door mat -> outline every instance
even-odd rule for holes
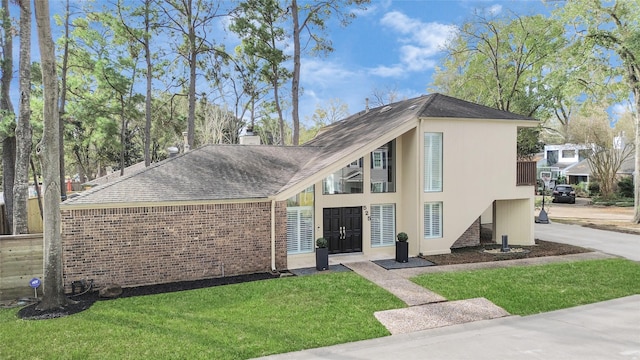
[[[314,267],[294,269],[291,269],[288,271],[296,276],[313,275],[311,274],[323,273],[342,272],[351,271],[350,269],[340,264],[336,265],[329,265],[329,269],[324,271],[319,271]]]
[[[434,266],[435,264],[427,260],[420,258],[414,257],[410,257],[406,263],[401,263],[394,260],[396,259],[387,259],[372,261],[376,264],[388,270],[409,268],[420,267]]]

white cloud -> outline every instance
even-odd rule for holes
[[[384,15],[381,21],[382,25],[399,34],[398,41],[403,44],[399,49],[398,54],[400,58],[399,63],[391,66],[380,66],[371,70],[372,74],[380,76],[393,77],[407,76],[407,72],[418,72],[433,68],[436,63],[435,58],[450,39],[455,35],[457,31],[456,27],[435,22],[424,22],[419,19],[412,18],[399,11],[393,11]]]
[[[492,6],[487,9],[487,12],[492,15],[496,15],[501,13],[503,9],[502,5],[497,4]]]
[[[300,77],[307,83],[311,84],[315,87],[328,87],[338,83],[351,82],[354,77],[357,76],[354,72],[345,68],[336,62],[328,61],[324,61],[321,59],[308,57],[303,59],[301,62],[301,73],[305,75]]]
[[[332,99],[338,99],[348,105],[350,112],[356,112],[364,108],[364,100],[369,94],[373,88],[370,77],[365,71],[353,70],[346,68],[344,64],[338,61],[311,57],[304,57],[301,62],[301,86],[303,89],[303,96],[300,97],[300,109],[299,113],[302,121],[306,121],[313,113],[318,105],[323,106],[327,104]]]
[[[397,64],[390,67],[388,66],[379,66],[368,71],[373,75],[384,77],[401,77],[405,72],[404,66]]]
[[[358,17],[372,16],[380,11],[384,11],[390,7],[392,3],[392,0],[380,0],[366,5],[366,10],[356,9],[351,11]]]

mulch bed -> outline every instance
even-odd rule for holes
[[[555,256],[591,252],[591,250],[571,245],[545,241],[535,239],[536,245],[528,246],[510,245],[511,248],[521,248],[529,251],[526,252],[515,252],[495,254],[484,252],[485,249],[492,249],[501,248],[501,244],[485,244],[480,246],[455,249],[449,254],[433,255],[423,256],[423,258],[437,265],[449,265],[469,263],[486,262],[549,256]]]
[[[451,254],[423,256],[423,258],[437,265],[446,265],[495,261],[536,257],[564,255],[588,252],[592,250],[574,246],[551,242],[536,240],[536,246],[510,246],[514,248],[522,248],[529,251],[517,253],[492,254],[484,252],[485,249],[501,248],[499,244],[485,244],[480,246],[457,249],[453,249]],[[188,281],[137,287],[125,288],[118,298],[149,295],[197,289],[230,284],[277,278],[280,274],[264,273],[253,274],[193,281]],[[70,303],[62,308],[45,311],[36,310],[37,303],[22,308],[17,315],[23,319],[36,320],[56,318],[71,315],[89,309],[97,300],[108,300],[99,297],[97,291],[91,291],[79,296],[70,296]]]
[[[264,273],[252,274],[192,281],[187,281],[137,287],[123,288],[123,292],[118,298],[150,295],[196,289],[254,281],[278,278],[280,274]],[[108,300],[110,299],[100,298],[97,291],[91,291],[79,296],[69,296],[70,303],[62,308],[42,311],[36,309],[37,304],[33,304],[25,307],[18,311],[18,317],[28,320],[38,320],[56,318],[71,315],[85,310],[89,308],[98,300]]]

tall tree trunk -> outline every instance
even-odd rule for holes
[[[634,181],[634,202],[635,212],[633,222],[637,224],[640,223],[640,86],[634,90],[634,95],[636,104],[635,119],[635,158]]]
[[[292,0],[291,10],[293,19],[294,56],[293,58],[294,62],[294,67],[292,77],[292,128],[293,135],[292,139],[293,145],[299,145],[299,93],[300,71],[301,66],[300,61],[301,52],[300,35],[299,15],[298,11],[297,0]],[[280,128],[283,144],[284,146],[284,133],[283,124],[281,123]]]
[[[188,113],[187,136],[187,140],[189,148],[190,149],[194,147],[195,133],[195,117],[196,95],[196,77],[197,55],[195,52],[195,45],[190,56],[190,74],[188,96]]]
[[[37,196],[38,204],[39,208],[40,218],[42,221],[43,215],[43,209],[42,200],[39,183],[38,182],[38,175],[33,159],[30,159],[30,165],[34,182],[35,185],[34,185]]]
[[[13,120],[14,111],[10,95],[10,89],[13,71],[13,55],[12,30],[9,5],[8,0],[2,0],[2,8],[3,12],[2,17],[3,36],[2,43],[2,74],[0,80],[0,109],[5,117],[11,122],[5,133],[0,134],[0,142],[2,142],[2,163],[4,206],[4,213],[8,230],[12,232],[13,226],[13,190],[15,167],[15,142],[14,131],[15,123]]]
[[[65,33],[61,73],[60,97],[59,114],[59,150],[60,172],[60,183],[61,199],[65,201],[67,196],[66,189],[66,185],[64,143],[64,127],[66,116],[65,107],[66,103],[67,81],[69,46],[70,16],[70,0],[66,0],[65,19]]]
[[[10,234],[13,229],[13,189],[15,177],[16,138],[12,133],[11,136],[6,136],[2,142],[2,160],[3,182],[4,206],[7,229]],[[15,124],[13,124],[9,131],[14,132],[15,130]]]
[[[125,104],[124,97],[121,93],[120,97],[121,111],[120,117],[121,116],[121,140],[120,163],[120,176],[124,176],[125,162],[125,155],[127,146],[126,131],[127,125],[125,111]]]
[[[152,72],[152,66],[150,48],[150,4],[151,0],[145,0],[145,27],[144,42],[143,44],[145,52],[146,67],[146,90],[145,113],[144,149],[145,167],[150,166],[151,162],[150,150],[151,138],[151,112]]]
[[[188,98],[188,113],[187,136],[187,142],[190,149],[194,147],[195,135],[195,117],[196,95],[196,78],[197,60],[196,37],[196,31],[194,27],[192,15],[193,10],[191,0],[188,0],[188,9],[186,9],[188,16],[187,15],[189,31],[188,32],[188,36],[190,51],[189,67],[190,67]]]
[[[61,217],[60,212],[60,181],[59,139],[58,84],[56,70],[56,61],[51,31],[49,8],[49,0],[40,0],[35,2],[35,16],[37,27],[39,48],[41,57],[43,85],[44,89],[43,137],[37,148],[37,153],[42,164],[44,195],[44,216],[43,220],[44,256],[44,294],[42,302],[36,307],[40,310],[56,309],[65,305],[69,302],[64,294],[62,256]]]
[[[31,10],[30,1],[24,0],[19,3],[21,11],[20,16],[20,53],[19,68],[20,78],[19,82],[20,90],[20,102],[19,107],[20,115],[16,128],[16,154],[15,175],[13,192],[14,196],[13,227],[13,234],[24,234],[28,233],[28,219],[29,177],[29,162],[31,157],[32,143],[32,133],[30,121],[31,63],[30,53],[31,45]]]

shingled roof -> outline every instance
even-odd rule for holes
[[[154,165],[141,171],[88,191],[75,198],[65,201],[65,205],[77,205],[119,203],[249,199],[268,198],[302,183],[310,177],[337,163],[354,160],[350,156],[361,154],[364,149],[379,147],[391,140],[388,135],[398,131],[406,131],[418,125],[418,119],[431,117],[446,118],[523,120],[536,120],[530,118],[471,103],[440,94],[431,94],[364,111],[325,127],[314,139],[301,146],[288,147],[260,145],[208,145]]]
[[[89,190],[77,197],[64,201],[65,205],[121,203],[184,201],[266,198],[277,192],[315,153],[315,149],[298,147],[235,145],[208,145],[153,165],[141,171]]]

